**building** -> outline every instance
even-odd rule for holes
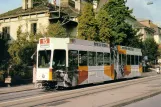
[[[18,8],[12,10],[2,14],[0,14],[0,30],[1,34],[0,35],[2,39],[6,39],[10,41],[10,42],[17,39],[17,31],[19,26],[21,26],[22,30],[22,32],[27,32],[32,33],[34,34],[39,32],[43,33],[45,32],[48,25],[52,23],[57,23],[55,22],[60,21],[67,32],[68,36],[76,36],[77,34],[77,26],[78,22],[77,18],[80,12],[83,7],[84,3],[88,1],[86,0],[61,0],[60,5],[55,2],[49,3],[48,0],[22,0],[22,6]],[[109,0],[103,0],[99,1],[93,0],[93,5],[94,9],[98,11],[103,4]]]
[[[80,0],[77,1],[67,0],[68,2],[62,0],[61,4],[61,8],[55,4],[52,4],[48,3],[48,0],[22,0],[22,6],[13,10],[7,12],[0,15],[0,27],[1,37],[2,39],[6,39],[10,41],[16,40],[17,38],[17,31],[19,26],[23,27],[22,28],[22,32],[29,32],[34,34],[38,32],[44,33],[46,30],[47,26],[51,23],[55,23],[58,21],[62,22],[62,24],[67,30],[67,32],[70,32],[70,35],[76,35],[76,29],[77,23],[75,20],[78,15],[79,12],[78,9],[73,6],[72,3],[76,3]]]
[[[143,24],[135,18],[133,16],[129,16],[128,18],[127,16],[125,21],[131,25],[133,26],[131,27],[138,29],[138,33],[136,34],[141,35],[142,42],[143,41],[147,38],[154,38],[155,30],[154,29],[147,26]]]
[[[150,20],[142,20],[138,22],[140,22],[140,23],[149,28],[154,30],[155,31],[153,35],[153,33],[151,34],[150,32],[146,32],[148,36],[155,35],[153,36],[155,41],[156,41],[157,44],[160,44],[161,42],[161,28],[159,27]]]
[[[67,32],[68,36],[76,36],[77,34],[78,16],[80,12],[87,0],[61,0],[60,5],[53,2],[49,4],[48,0],[22,0],[22,6],[16,9],[7,12],[2,14],[0,14],[0,32],[1,38],[6,39],[10,41],[16,40],[17,38],[17,31],[19,26],[23,27],[22,28],[22,32],[27,32],[35,34],[39,32],[43,33],[45,32],[48,25],[52,23],[57,23],[55,22],[60,21]],[[148,37],[153,37],[154,33],[156,34],[155,36],[154,36],[156,40],[160,41],[160,34],[159,36],[156,35],[160,32],[158,29],[158,33],[155,33],[154,29],[143,24],[144,23],[139,22],[133,17],[127,17],[126,21],[130,24],[135,28],[140,28],[140,31],[137,33],[141,33],[143,35],[142,38],[144,40]],[[93,7],[97,13],[99,10],[108,0],[104,0],[96,1],[98,0],[93,0]]]

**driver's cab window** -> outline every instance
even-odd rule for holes
[[[54,50],[53,59],[52,66],[66,66],[66,51],[64,50]]]
[[[42,50],[38,52],[38,67],[41,68],[46,68],[50,67],[50,62],[51,54],[51,50]]]

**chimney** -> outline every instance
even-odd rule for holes
[[[28,8],[31,8],[29,9],[33,8],[33,0],[28,0]]]
[[[28,0],[22,0],[22,9],[25,9],[23,10],[27,9],[28,5],[27,7],[28,3]]]
[[[33,0],[21,0],[23,1],[22,4],[22,9],[24,9],[24,10],[33,8]]]

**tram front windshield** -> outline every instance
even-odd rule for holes
[[[38,52],[38,67],[41,68],[49,68],[50,66],[51,52],[51,50],[42,50]]]
[[[65,67],[66,65],[66,51],[64,50],[54,50],[53,58],[52,65],[54,67]]]

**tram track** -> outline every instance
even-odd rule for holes
[[[130,85],[142,83],[146,82],[150,80],[153,80],[160,79],[160,75],[156,75],[158,76],[154,76],[142,78],[136,79],[120,82],[113,83],[109,84],[105,84],[96,86],[89,87],[77,89],[65,91],[61,91],[50,93],[45,94],[36,96],[29,97],[21,99],[16,99],[11,101],[1,102],[0,101],[0,105],[1,107],[6,106],[14,106],[18,107],[27,106],[40,106],[48,104],[55,102],[58,102],[67,99],[69,99],[77,97],[84,96],[101,92],[106,91],[108,91],[120,88],[121,87],[125,87]]]
[[[51,93],[51,90],[50,92],[48,91],[49,92],[43,91],[40,89],[37,90],[32,90],[17,92],[8,93],[4,94],[0,94],[0,102],[10,100],[10,101],[13,100],[22,98],[31,97],[37,95],[41,95],[47,93]]]

